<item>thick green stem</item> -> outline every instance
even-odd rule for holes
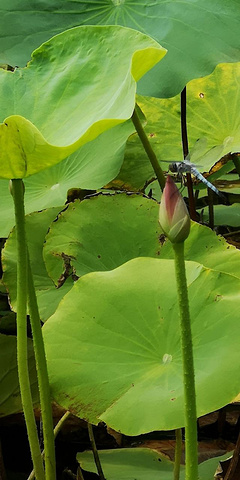
[[[56,476],[55,451],[53,424],[50,391],[47,366],[40,319],[36,296],[29,256],[28,258],[28,301],[32,333],[38,380],[43,430],[44,445],[45,455],[44,454],[45,462],[45,470],[46,480],[55,480]]]
[[[88,423],[88,431],[92,449],[95,462],[100,480],[105,480],[105,479],[101,465],[100,460],[97,449],[93,432],[92,424]]]
[[[174,480],[179,480],[180,474],[180,469],[182,450],[182,434],[181,429],[177,429],[175,430],[176,440],[175,450],[174,465]]]
[[[70,415],[71,414],[68,410],[60,419],[56,426],[55,425],[54,432],[54,438],[56,438],[56,437],[60,431],[63,425],[67,419]],[[35,476],[35,471],[33,470],[29,476],[27,480],[34,480]],[[45,456],[45,450],[43,450],[41,454],[43,459]]]
[[[172,244],[175,256],[175,266],[177,286],[180,316],[181,336],[184,386],[185,410],[185,445],[186,473],[185,480],[198,480],[198,457],[197,434],[196,396],[195,391],[194,366],[191,327],[188,297],[184,256],[184,242]]]
[[[14,202],[16,223],[17,245],[18,256],[17,265],[17,356],[19,381],[23,410],[24,414],[33,464],[36,474],[37,480],[45,480],[44,470],[39,443],[33,407],[30,385],[28,365],[27,338],[27,325],[26,318],[28,281],[27,276],[28,267],[27,254],[27,245],[25,229],[24,194],[24,186],[21,179],[14,179],[12,182],[12,193]]]
[[[132,121],[138,134],[143,146],[150,161],[158,181],[161,189],[163,191],[165,184],[165,179],[164,174],[160,166],[156,156],[153,150],[146,134],[143,128],[140,120],[136,111],[136,109],[134,109],[134,111],[132,115]]]

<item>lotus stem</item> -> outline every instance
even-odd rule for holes
[[[160,186],[161,190],[163,191],[165,184],[165,179],[164,174],[160,166],[157,158],[152,148],[148,138],[145,132],[135,108],[134,110],[131,118],[140,139],[147,155],[150,161]]]
[[[100,480],[105,480],[101,464],[94,437],[92,424],[88,423],[88,431],[92,449],[95,462]]]
[[[37,302],[36,295],[31,268],[30,261],[28,255],[28,301],[32,333],[38,380],[40,399],[41,412],[43,429],[44,449],[45,453],[44,457],[45,461],[45,472],[46,480],[55,480],[56,476],[55,448],[53,427],[52,410],[48,375],[45,351],[43,340],[40,317]]]
[[[24,193],[24,186],[21,179],[12,179],[12,192],[15,210],[17,245],[17,333],[17,357],[18,371],[20,390],[23,409],[26,425],[32,460],[37,480],[45,480],[45,476],[39,443],[37,429],[34,414],[29,375],[28,363],[27,326],[27,319],[26,321],[27,309],[28,277],[27,279],[28,266],[27,243],[25,228]]]
[[[185,266],[184,255],[184,242],[172,244],[175,256],[175,266],[177,286],[178,297],[180,317],[182,354],[184,386],[185,412],[185,450],[186,472],[185,480],[198,480],[198,455],[197,432],[196,394],[195,391],[194,365],[193,354],[192,338],[187,286]]]
[[[54,437],[55,439],[61,429],[63,425],[67,419],[70,415],[71,414],[68,410],[60,419],[56,426],[55,425],[54,432]],[[35,476],[35,472],[33,469],[27,480],[34,480]],[[42,456],[43,459],[45,455],[45,450],[43,450],[41,454]]]

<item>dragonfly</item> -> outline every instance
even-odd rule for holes
[[[216,194],[223,199],[226,200],[224,194],[221,192],[210,182],[200,173],[196,165],[191,162],[189,158],[189,156],[188,156],[182,161],[177,161],[169,162],[166,160],[160,160],[164,162],[170,163],[169,170],[173,173],[177,173],[183,176],[183,174],[189,173],[193,175],[200,181],[203,183]]]

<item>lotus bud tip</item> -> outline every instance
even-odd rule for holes
[[[170,175],[168,175],[163,193],[161,200],[159,215],[159,222],[162,229],[165,234],[169,239],[173,243],[177,243],[184,242],[188,236],[190,231],[190,219],[188,211],[185,203],[178,189],[175,184]]]

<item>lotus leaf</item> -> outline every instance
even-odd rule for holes
[[[147,448],[125,448],[121,449],[99,451],[99,456],[105,477],[109,480],[172,480],[173,476],[173,463],[167,459],[167,458],[155,451]],[[77,453],[77,460],[83,469],[97,474],[97,472],[92,452]],[[181,467],[181,471],[180,480],[184,480],[184,467]]]
[[[228,243],[223,237],[217,235],[209,228],[192,221],[190,234],[184,244],[185,258],[187,260],[194,260],[209,268],[235,276],[240,278],[239,264],[240,262],[240,251],[236,248]],[[165,259],[174,258],[172,247],[170,242],[166,241],[160,251],[160,256]],[[233,207],[223,207],[226,208],[230,208],[230,212]]]
[[[0,334],[0,416],[5,416],[22,411],[22,406],[18,379],[17,364],[17,341],[15,336]],[[32,340],[28,338],[29,365],[31,389],[33,397],[33,401],[35,405],[39,402],[38,395],[38,389],[33,348]]]
[[[59,216],[57,221],[52,223],[46,238],[43,250],[44,261],[49,275],[57,285],[66,267],[64,259],[68,259],[73,267],[76,274],[80,276],[92,271],[111,270],[134,257],[141,256],[159,257],[167,259],[173,257],[173,251],[170,242],[166,241],[161,248],[159,241],[161,231],[158,224],[158,204],[154,201],[138,195],[115,194],[94,196],[89,199],[69,205]],[[218,237],[211,229],[192,221],[190,234],[185,243],[185,256],[187,260],[195,260],[207,267],[213,269],[239,277],[240,251],[227,243],[222,237]]]
[[[174,261],[149,258],[136,258],[110,272],[94,272],[80,278],[59,305],[57,311],[44,325],[43,332],[48,364],[50,382],[53,396],[58,403],[83,418],[95,424],[101,420],[114,429],[128,435],[136,435],[155,430],[165,430],[179,428],[184,425],[184,402],[179,318],[174,269]],[[239,353],[240,329],[239,317],[240,299],[240,280],[234,276],[206,268],[196,262],[187,261],[186,268],[192,326],[198,417],[228,404],[239,393],[240,375]]]
[[[217,225],[226,225],[234,227],[240,227],[240,207],[239,203],[237,203],[230,206],[218,205],[215,206],[214,211],[214,224]],[[203,212],[203,221],[209,222],[209,214],[208,209],[205,208]]]
[[[218,65],[212,74],[206,77],[190,81],[187,86],[187,115],[189,143],[192,162],[197,164],[201,172],[206,172],[223,156],[230,152],[240,152],[240,63]],[[181,142],[180,103],[180,95],[165,100],[141,96],[137,96],[137,101],[147,120],[145,128],[149,140],[161,164],[162,169],[167,171],[168,165],[160,161],[179,161],[183,158]],[[136,133],[128,141],[124,161],[119,174],[112,184],[116,187],[131,189],[141,189],[154,175],[153,171],[146,154]],[[196,142],[201,139],[200,143]]]
[[[115,26],[98,27],[92,26],[83,26],[68,30],[52,38],[33,52],[32,59],[25,68],[17,68],[13,71],[0,69],[1,114],[3,122],[0,126],[0,178],[23,178],[56,164],[75,151],[81,146],[97,137],[101,133],[131,117],[135,103],[136,82],[165,55],[166,50],[148,36],[131,29]]]
[[[67,191],[73,187],[91,189],[95,189],[100,188],[115,177],[119,170],[123,160],[126,142],[128,137],[133,133],[134,129],[132,122],[130,120],[116,126],[100,135],[94,140],[82,146],[74,153],[56,165],[28,177],[24,180],[25,188],[25,210],[27,214],[45,208],[61,205],[65,203],[67,196]],[[0,237],[7,237],[15,222],[13,204],[12,198],[9,194],[8,180],[0,179],[0,201],[2,206],[0,222]]]
[[[172,480],[174,464],[163,455],[153,450],[144,448],[119,449],[99,451],[100,460],[104,473],[108,480]],[[207,460],[199,465],[199,480],[213,480],[216,469],[219,462],[224,460],[231,455],[228,453],[225,455]],[[96,473],[96,468],[92,452],[87,451],[82,453],[77,453],[77,460],[83,469],[89,471]],[[184,479],[185,470],[184,466],[181,466],[180,475],[180,480]]]
[[[240,44],[238,19],[240,15],[240,6],[238,1],[218,0],[210,2],[206,0],[187,0],[183,2],[179,0],[172,1],[158,0],[151,2],[147,0],[100,0],[96,2],[79,0],[59,2],[59,0],[22,0],[20,4],[18,0],[2,0],[0,8],[0,25],[2,52],[0,61],[5,64],[16,65],[24,65],[29,60],[31,51],[54,34],[77,25],[96,24],[121,25],[131,27],[148,34],[161,43],[169,52],[164,61],[151,72],[140,83],[140,92],[147,95],[172,97],[181,91],[185,84],[190,80],[210,73],[218,63],[238,61]]]
[[[81,276],[92,271],[112,270],[123,263],[135,257],[142,256],[158,257],[160,248],[159,239],[161,232],[157,219],[159,206],[156,202],[141,195],[134,195],[118,194],[112,195],[100,194],[80,202],[76,201],[60,214],[57,221],[53,222],[46,237],[46,241],[44,245],[44,259],[48,273],[57,285],[66,267],[66,259],[70,260],[76,275]]]
[[[36,212],[26,216],[26,231],[28,242],[29,253],[33,274],[41,320],[44,321],[55,312],[58,304],[63,296],[69,291],[73,284],[71,277],[57,290],[49,275],[48,276],[42,256],[43,243],[50,224],[57,216],[62,207],[56,207],[40,212]],[[3,281],[9,292],[10,300],[12,308],[16,311],[17,301],[17,253],[16,232],[15,227],[6,242],[2,253],[3,277]]]

